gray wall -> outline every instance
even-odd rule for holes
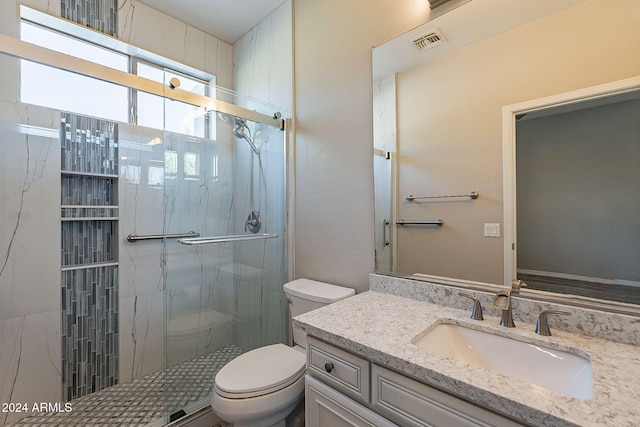
[[[529,120],[523,119],[517,125],[517,213],[518,269],[524,269],[572,274],[597,278],[640,281],[640,196],[640,101],[634,100]]]

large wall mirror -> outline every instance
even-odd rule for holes
[[[640,58],[632,54],[640,42],[640,31],[633,17],[640,13],[640,5],[632,0],[616,0],[604,6],[600,0],[473,0],[459,2],[453,9],[373,50],[376,265],[378,272],[504,285],[517,277],[531,285],[526,293],[540,299],[555,293],[577,295],[579,300],[616,305],[640,304],[640,152],[640,106],[639,95]],[[606,40],[597,34],[610,34]]]

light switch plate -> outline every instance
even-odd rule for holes
[[[484,236],[487,237],[500,237],[500,224],[498,223],[484,223]]]

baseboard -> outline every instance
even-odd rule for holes
[[[608,285],[619,285],[636,287],[640,287],[640,282],[620,279],[606,279],[563,273],[523,269],[518,269],[517,272],[522,274],[545,277],[550,278],[565,279],[599,284]]]

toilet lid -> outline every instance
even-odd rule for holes
[[[259,396],[277,391],[291,384],[304,375],[306,359],[304,354],[292,348],[282,344],[275,344],[269,346],[261,347],[243,354],[230,362],[221,369],[216,376],[215,381],[216,392],[221,396],[229,398],[245,398]]]
[[[328,304],[333,303],[356,294],[354,289],[322,282],[302,278],[286,283],[283,287],[285,293],[308,300]]]

